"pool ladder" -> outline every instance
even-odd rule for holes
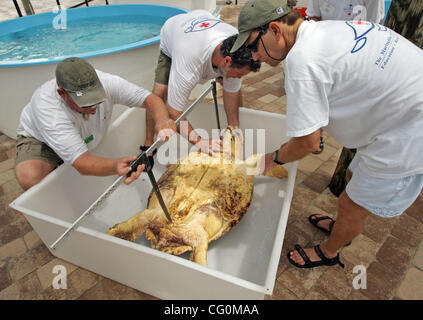
[[[21,0],[22,4],[24,7],[26,14],[29,15],[35,14],[35,13],[30,0]],[[69,8],[69,9],[79,7],[83,5],[89,6],[90,1],[91,2],[95,0],[85,0],[83,1],[70,7]],[[23,16],[19,6],[17,0],[12,0],[18,13],[19,17]],[[60,10],[61,8],[60,0],[56,0],[56,4]],[[105,4],[108,5],[108,0],[105,0]]]

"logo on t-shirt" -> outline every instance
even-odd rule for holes
[[[366,44],[367,43],[367,39],[366,35],[373,29],[376,28],[374,24],[370,22],[363,21],[357,20],[359,21],[347,21],[345,22],[348,26],[352,28],[354,32],[354,38],[355,44],[352,50],[351,51],[352,54],[357,52],[361,50]]]
[[[193,32],[197,32],[206,30],[211,28],[215,26],[221,22],[221,20],[213,19],[203,19],[201,20],[194,20],[191,24],[184,32],[186,33]]]

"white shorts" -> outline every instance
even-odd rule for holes
[[[346,192],[351,199],[357,204],[376,215],[386,218],[394,217],[402,214],[408,208],[412,205],[419,195],[423,187],[423,174],[392,179],[375,178],[366,174],[359,168],[360,156],[356,154],[349,167],[349,171],[353,172],[352,178],[349,182],[346,188]]]

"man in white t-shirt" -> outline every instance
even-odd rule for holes
[[[345,21],[354,20],[363,20],[382,24],[385,12],[385,4],[384,0],[309,0],[306,12],[309,18],[317,21],[328,20],[341,20]]]
[[[25,190],[40,182],[49,173],[62,163],[70,164],[84,175],[104,176],[117,174],[122,175],[128,174],[131,170],[129,164],[137,157],[128,156],[117,159],[106,158],[90,154],[90,150],[96,147],[106,133],[110,123],[113,107],[116,103],[130,107],[143,107],[152,112],[156,123],[156,130],[160,138],[165,139],[166,135],[170,136],[176,129],[174,121],[170,119],[165,104],[161,99],[150,92],[117,76],[96,70],[82,58],[68,58],[58,64],[56,70],[56,78],[49,81],[36,90],[31,99],[22,112],[18,129],[17,150],[15,160],[15,171],[18,182]],[[140,165],[124,182],[129,183],[138,178],[145,165]]]
[[[349,167],[349,183],[339,198],[337,221],[322,215],[311,215],[308,220],[318,228],[330,234],[328,241],[313,248],[304,249],[297,245],[288,254],[289,261],[297,267],[302,268],[340,264],[339,251],[362,231],[366,217],[371,213],[386,218],[400,215],[418,198],[423,186],[423,89],[423,78],[418,70],[423,70],[423,51],[401,36],[386,27],[366,21],[305,21],[298,12],[290,12],[285,0],[249,0],[241,10],[238,24],[240,33],[232,51],[247,45],[253,52],[253,57],[274,66],[286,58],[285,67],[285,87],[287,98],[287,135],[293,137],[276,151],[265,156],[265,172],[278,164],[299,160],[316,149],[319,143],[320,129],[324,128],[328,133],[347,148],[357,148],[357,153]]]
[[[236,28],[218,19],[207,11],[201,10],[196,10],[175,16],[167,20],[161,30],[160,39],[160,50],[153,92],[167,102],[170,117],[176,120],[188,106],[190,93],[198,83],[203,83],[214,78],[222,78],[223,90],[223,99],[228,125],[235,127],[239,126],[238,110],[240,99],[241,77],[252,71],[258,71],[260,67],[260,62],[252,60],[251,51],[246,49],[234,54],[229,53],[237,34]],[[195,132],[189,123],[187,130],[180,130],[183,136],[206,153],[220,148],[220,140],[204,139]],[[154,138],[154,123],[147,113],[147,128],[145,146],[152,145]]]

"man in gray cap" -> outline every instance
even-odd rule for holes
[[[116,103],[130,107],[143,107],[152,112],[156,121],[156,131],[162,140],[177,130],[174,121],[170,119],[165,105],[161,99],[145,89],[139,87],[117,76],[96,70],[82,58],[68,58],[58,64],[56,70],[56,78],[49,81],[36,90],[31,99],[22,112],[19,126],[17,130],[18,135],[15,162],[15,171],[18,182],[25,190],[40,182],[45,176],[63,162],[71,165],[84,175],[104,176],[117,174],[126,176],[130,171],[129,163],[137,158],[133,156],[126,156],[119,159],[112,159],[92,155],[89,151],[96,147],[106,133],[110,123],[113,107]],[[138,178],[143,169],[143,164],[124,181],[129,183]]]
[[[415,70],[423,70],[423,51],[401,36],[386,27],[365,21],[307,21],[289,7],[286,0],[249,0],[239,14],[239,37],[231,50],[235,51],[245,46],[253,51],[253,58],[275,66],[285,59],[285,87],[287,99],[287,135],[293,137],[273,153],[266,154],[264,172],[279,164],[298,160],[316,150],[320,142],[320,131],[323,127],[328,133],[347,148],[357,148],[357,153],[349,167],[348,173],[349,183],[339,198],[337,220],[321,215],[311,215],[308,220],[319,229],[330,234],[329,240],[312,248],[304,249],[297,245],[288,254],[289,261],[298,268],[310,268],[322,265],[342,264],[339,259],[339,251],[361,233],[367,216],[373,214],[386,219],[400,215],[418,198],[423,186],[423,129],[423,77]]]

